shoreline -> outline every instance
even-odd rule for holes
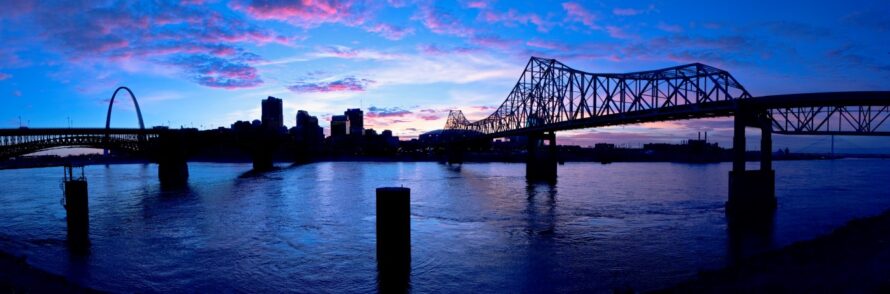
[[[0,292],[7,293],[104,293],[97,290],[85,287],[68,280],[66,277],[48,272],[44,270],[34,267],[27,263],[26,257],[20,257],[12,255],[6,252],[0,251]]]
[[[756,255],[721,269],[702,271],[694,278],[664,289],[652,291],[652,293],[848,293],[890,293],[890,209],[876,216],[854,219],[827,234],[808,240],[796,242],[788,246]]]

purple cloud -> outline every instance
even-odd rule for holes
[[[230,60],[208,55],[188,55],[175,60],[174,62],[187,68],[192,76],[193,80],[202,85],[219,88],[232,89],[258,86],[264,82],[259,77],[256,69],[242,62],[233,62]]]
[[[4,73],[0,73],[0,81],[5,80],[12,77],[12,75]]]
[[[382,36],[387,39],[392,40],[399,40],[405,37],[414,33],[414,28],[403,28],[381,23],[374,25],[366,28],[367,31],[376,33]]]
[[[168,1],[124,3],[120,5],[90,7],[84,4],[71,2],[47,3],[31,7],[34,16],[20,20],[39,29],[41,41],[46,40],[48,49],[62,54],[74,65],[90,65],[96,62],[119,64],[131,61],[146,62],[175,67],[201,85],[230,89],[256,86],[262,83],[255,70],[249,63],[256,55],[245,51],[240,45],[245,44],[261,45],[271,43],[290,44],[294,38],[283,37],[271,31],[246,23],[235,15],[206,10],[195,6],[202,1],[178,2]],[[27,43],[36,40],[18,40]],[[10,54],[0,54],[3,59]]]
[[[296,93],[319,92],[324,93],[328,92],[359,91],[364,91],[369,84],[374,83],[374,81],[366,79],[358,79],[354,77],[347,77],[342,79],[329,82],[299,82],[287,88],[291,91]]]
[[[464,26],[458,19],[451,14],[431,6],[423,6],[418,11],[418,13],[413,16],[412,19],[418,20],[428,29],[433,32],[438,34],[451,35],[462,37],[468,37],[473,35],[477,32],[474,29]]]
[[[355,1],[322,0],[310,1],[249,0],[245,1],[236,1],[229,4],[232,9],[243,12],[255,19],[284,21],[296,26],[309,28],[325,23],[343,23],[349,25],[359,25],[365,22],[368,16],[362,12],[368,11]]]

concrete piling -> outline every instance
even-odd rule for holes
[[[376,221],[377,255],[379,278],[379,287],[382,292],[402,292],[406,289],[410,272],[411,260],[410,215],[410,189],[402,187],[384,187],[376,189]]]
[[[86,179],[83,175],[82,166],[80,176],[74,175],[74,167],[66,165],[64,182],[65,204],[68,233],[68,240],[71,245],[75,247],[82,247],[88,245],[89,241],[88,235],[89,226],[88,192]]]

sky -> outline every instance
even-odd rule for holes
[[[406,139],[444,126],[449,109],[461,109],[470,120],[485,118],[506,98],[531,56],[554,58],[572,67],[589,72],[631,72],[699,62],[727,70],[754,96],[789,93],[862,90],[890,90],[890,2],[884,1],[632,1],[422,1],[400,0],[378,1],[223,1],[201,0],[173,1],[56,1],[0,0],[0,128],[31,127],[103,127],[111,93],[119,86],[127,86],[136,94],[147,126],[214,128],[237,121],[259,119],[261,99],[272,96],[284,99],[286,125],[294,126],[297,109],[309,110],[326,128],[331,115],[342,113],[347,108],[363,108],[367,127],[390,130]],[[561,144],[591,145],[598,142],[638,145],[647,142],[679,142],[705,132],[722,146],[731,146],[731,118],[720,118],[600,128],[557,133]],[[890,138],[837,137],[838,152],[890,153]],[[804,152],[826,152],[831,138],[777,136],[774,145]],[[116,98],[112,127],[138,127],[133,105],[125,95]],[[758,149],[758,140],[747,140],[751,149]]]

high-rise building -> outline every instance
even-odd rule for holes
[[[311,118],[315,118],[314,117],[309,115],[307,111],[303,110],[298,110],[296,117],[296,127],[300,127],[309,126]],[[317,123],[317,118],[316,120],[316,125]]]
[[[262,125],[267,128],[276,130],[280,129],[284,126],[283,121],[284,121],[283,114],[283,100],[270,96],[268,98],[262,101]]]
[[[347,135],[347,115],[333,115],[331,121],[331,136],[334,137],[343,136]]]
[[[363,127],[363,111],[360,109],[347,109],[345,115],[347,118],[347,134],[362,136],[364,128]]]

